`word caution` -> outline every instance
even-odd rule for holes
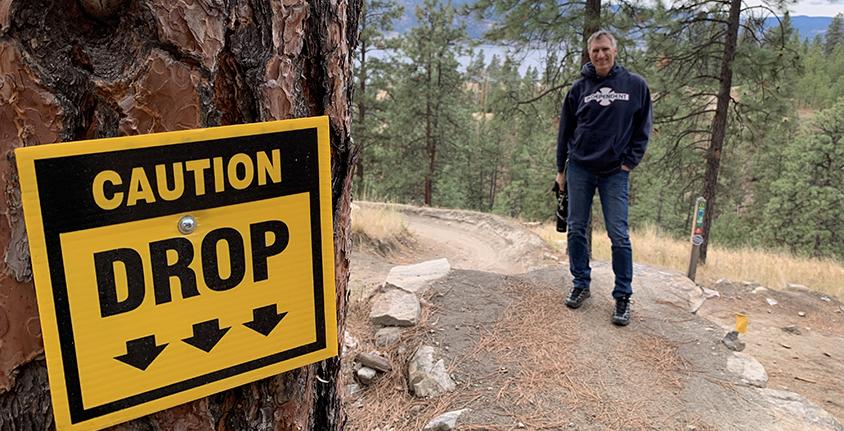
[[[158,200],[173,201],[183,197],[187,186],[193,185],[193,196],[201,196],[206,194],[206,178],[213,180],[213,192],[220,193],[228,189],[244,190],[254,184],[261,186],[271,183],[281,183],[281,161],[280,150],[273,150],[268,154],[264,150],[252,155],[237,153],[226,162],[222,157],[176,162],[168,165],[158,164],[152,169],[146,169],[142,166],[133,167],[127,181],[115,170],[103,170],[94,177],[91,189],[95,203],[104,210],[113,210],[123,205],[132,206],[140,202],[153,203]],[[194,181],[186,181],[186,177]]]

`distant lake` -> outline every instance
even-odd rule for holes
[[[506,46],[485,44],[473,48],[475,53],[483,53],[485,64],[489,64],[494,56],[497,56],[500,64],[504,61],[508,54],[515,63],[519,64],[519,74],[523,76],[530,67],[541,71],[544,67],[547,56],[546,50],[522,50],[518,52]],[[458,59],[462,66],[463,71],[471,61],[472,57],[466,56],[460,56]]]
[[[477,57],[478,52],[483,54],[485,64],[489,65],[495,55],[501,64],[509,53],[512,60],[519,65],[519,74],[524,75],[529,68],[532,67],[538,70],[543,70],[547,54],[545,50],[523,50],[518,52],[506,46],[485,44],[471,48]],[[467,55],[462,55],[457,57],[461,65],[460,70],[464,72],[474,57]],[[373,50],[368,52],[368,56],[378,58],[384,60],[387,56],[387,52],[383,50]]]

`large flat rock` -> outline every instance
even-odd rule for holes
[[[777,417],[776,426],[771,428],[760,427],[760,429],[776,429],[782,431],[844,431],[844,426],[829,413],[800,395],[792,392],[767,388],[759,390],[770,406],[770,412]]]
[[[399,266],[393,267],[390,271],[385,282],[386,287],[395,287],[412,293],[422,294],[427,287],[434,281],[447,275],[451,269],[449,261],[445,258],[441,258],[416,264]]]

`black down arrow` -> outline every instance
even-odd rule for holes
[[[286,316],[287,312],[284,312],[278,315],[276,304],[270,305],[253,309],[253,320],[249,322],[244,323],[244,325],[265,336],[269,335],[283,318]]]
[[[230,327],[223,328],[221,329],[219,325],[219,318],[199,323],[193,325],[193,336],[188,338],[183,339],[184,342],[206,352],[210,352],[215,346],[229,330]]]
[[[154,334],[134,340],[130,340],[126,342],[127,353],[114,358],[118,360],[141,370],[146,370],[149,366],[165,348],[169,344],[156,345]]]

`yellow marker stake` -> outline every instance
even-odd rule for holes
[[[743,313],[736,313],[736,331],[742,334],[746,333],[749,321],[747,315]]]

